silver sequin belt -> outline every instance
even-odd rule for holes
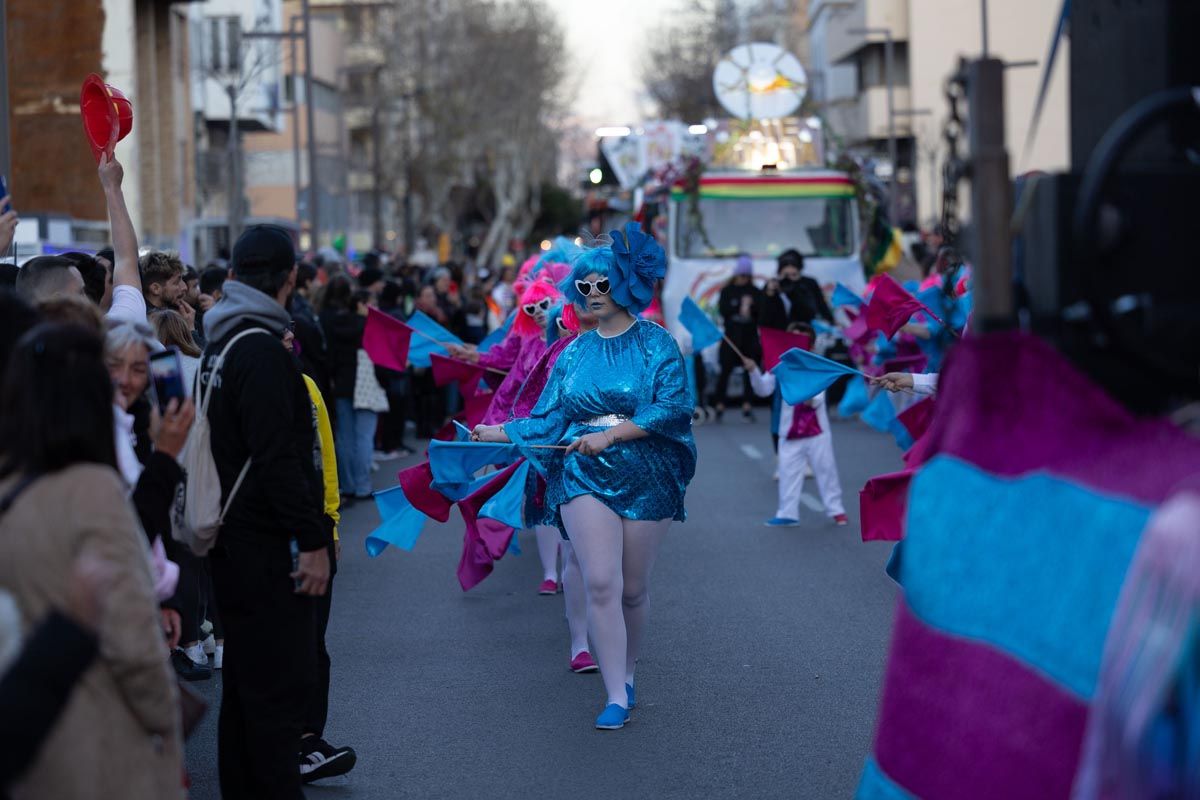
[[[619,414],[608,414],[606,415],[597,416],[587,420],[583,420],[582,424],[589,426],[607,428],[616,426],[630,419],[628,416]]]

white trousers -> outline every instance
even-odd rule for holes
[[[779,505],[775,517],[790,519],[800,519],[799,510],[805,475],[805,464],[811,466],[826,513],[831,517],[845,512],[842,502],[842,492],[833,450],[831,433],[824,432],[813,437],[789,440],[785,438],[780,438],[778,451],[779,463]]]

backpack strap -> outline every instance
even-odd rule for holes
[[[204,388],[198,413],[206,420],[212,392],[218,375],[223,366],[226,357],[235,343],[246,336],[255,333],[260,333],[271,335],[269,331],[260,327],[253,327],[240,332],[233,336],[224,346],[211,367],[208,383]],[[228,494],[220,515],[220,522],[223,520],[248,473],[251,463],[251,459],[247,458],[233,486]],[[202,370],[198,369],[195,376],[196,386],[198,388]]]
[[[225,345],[217,356],[211,367],[208,383],[201,392],[199,387],[202,369],[196,371],[193,395],[200,398],[198,414],[206,419],[213,388],[215,384],[215,380],[223,366],[224,361],[234,344],[245,336],[254,333],[260,333],[271,335],[269,331],[260,327],[253,327],[240,332],[233,336]]]

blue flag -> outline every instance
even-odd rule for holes
[[[372,559],[384,551],[390,544],[407,551],[411,551],[421,533],[426,517],[409,502],[399,485],[393,488],[374,493],[374,499],[382,521],[381,525],[369,534],[365,541],[366,551]]]
[[[956,300],[949,314],[950,318],[948,322],[952,328],[959,331],[963,330],[966,325],[972,309],[972,305],[973,301],[972,292],[966,292]]]
[[[840,282],[836,284],[835,289],[832,295],[832,304],[836,307],[848,306],[861,307],[865,304],[864,299]]]
[[[890,432],[892,423],[898,418],[889,393],[885,390],[880,390],[863,411],[861,415],[862,420],[871,427],[882,432]]]
[[[794,348],[782,354],[780,362],[772,371],[776,376],[785,402],[794,405],[807,401],[823,391],[844,375],[856,375],[860,373],[856,370],[805,350]]]
[[[680,310],[679,321],[691,335],[693,352],[698,352],[722,340],[722,334],[720,330],[711,319],[689,296],[684,298]]]
[[[405,323],[416,331],[411,338],[409,353],[409,361],[412,366],[420,368],[428,368],[432,365],[429,356],[433,353],[448,356],[450,351],[443,344],[451,343],[461,345],[463,341],[419,310],[414,312]]]
[[[470,441],[471,429],[466,426],[458,420],[453,420],[453,423],[455,431],[455,437],[454,441],[459,442]]]
[[[528,476],[530,465],[528,460],[517,467],[505,486],[483,504],[477,516],[492,519],[518,530],[524,527],[523,514]]]
[[[869,400],[866,379],[860,376],[855,376],[850,379],[847,385],[845,393],[838,406],[839,415],[847,418],[860,413],[867,407]]]
[[[516,311],[510,313],[500,327],[488,334],[477,347],[477,352],[484,353],[488,352],[491,348],[503,340],[506,336],[511,327]]]
[[[811,324],[815,332],[819,334],[829,334],[841,337],[841,332],[835,327],[827,323],[820,320],[814,319]]]
[[[881,390],[871,401],[861,415],[862,420],[871,427],[881,432],[891,434],[900,448],[906,450],[913,445],[913,439],[898,417],[889,392]]]
[[[512,444],[463,441],[452,442],[433,440],[429,444],[428,455],[435,486],[469,485],[475,481],[475,473],[486,466],[512,463],[519,455],[517,446]]]

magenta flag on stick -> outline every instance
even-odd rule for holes
[[[412,329],[398,320],[373,308],[369,308],[363,336],[363,348],[375,365],[403,372],[407,367],[409,349],[412,333]]]
[[[432,373],[434,381],[437,386],[443,386],[452,382],[457,382],[464,397],[473,397],[478,393],[480,381],[486,372],[485,368],[460,360],[431,353],[430,357]]]
[[[866,307],[864,315],[868,328],[883,332],[889,339],[919,311],[924,311],[935,317],[932,312],[904,289],[889,275],[883,274],[877,282],[871,298]]]
[[[915,403],[897,415],[898,419],[915,442],[921,439],[930,426],[933,417],[935,400],[931,396]]]
[[[898,541],[903,538],[909,486],[914,472],[913,468],[871,478],[859,493],[860,507],[861,537],[863,541],[881,540],[886,541]]]
[[[803,350],[809,350],[812,345],[812,337],[804,333],[797,333],[764,327],[760,327],[759,332],[763,355],[762,360],[762,371],[769,371],[779,364],[781,355],[794,347]]]

